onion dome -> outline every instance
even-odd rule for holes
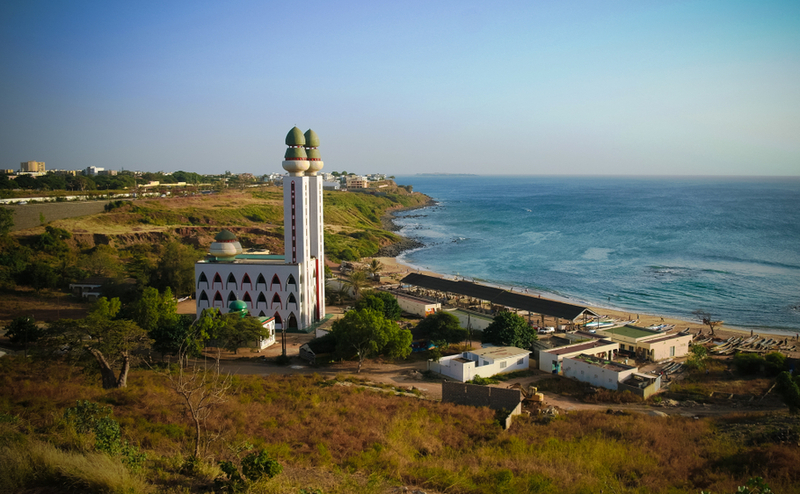
[[[238,312],[243,319],[247,314],[248,314],[249,310],[246,303],[240,300],[233,300],[229,305],[229,313],[234,313]]]
[[[323,163],[318,149],[319,143],[319,139],[316,133],[312,129],[308,129],[304,135],[306,142],[305,148],[306,148],[307,159],[309,160],[310,164],[306,174],[310,176],[316,176],[318,171],[323,168]]]
[[[306,160],[307,156],[306,149],[302,147],[291,147],[286,149],[285,156],[284,155],[285,160]]]
[[[304,134],[305,144],[303,144],[307,147],[315,147],[313,148],[319,147],[320,143],[319,144],[319,139],[316,133],[312,129],[308,129]]]
[[[304,135],[300,129],[295,126],[289,132],[286,137],[285,142],[286,146],[302,146],[306,145],[306,140]]]
[[[223,230],[215,237],[215,241],[211,245],[209,251],[209,255],[215,257],[217,261],[233,261],[237,255],[242,253],[242,247],[236,236],[231,232],[227,230]]]

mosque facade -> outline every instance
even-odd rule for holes
[[[251,316],[273,318],[277,328],[302,330],[325,317],[323,202],[323,178],[317,174],[324,167],[318,150],[319,140],[315,132],[309,129],[304,134],[295,126],[286,137],[287,148],[282,166],[288,173],[283,180],[284,202],[284,255],[271,255],[266,252],[244,252],[235,235],[226,229],[220,232],[211,245],[207,257],[195,264],[196,308],[198,318],[204,309],[215,308],[227,313],[233,301],[243,301]]]

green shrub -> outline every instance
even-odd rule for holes
[[[765,364],[765,359],[759,355],[748,353],[736,353],[733,358],[733,363],[739,373],[746,375],[750,375],[757,374]]]

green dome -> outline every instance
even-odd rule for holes
[[[233,233],[228,230],[223,230],[215,236],[215,241],[233,241],[237,240],[237,238]]]
[[[233,300],[229,305],[229,310],[232,312],[236,312],[240,311],[247,310],[247,305],[244,301],[238,300]]]
[[[287,146],[304,146],[306,143],[306,141],[302,131],[295,126],[289,132],[286,137],[285,142]]]
[[[302,147],[298,147],[296,148],[287,148],[285,155],[285,159],[289,160],[290,159],[307,159],[306,149]]]
[[[306,152],[308,159],[313,160],[320,160],[321,156],[319,150],[315,148],[311,148],[306,150]]]
[[[306,143],[305,145],[308,147],[317,147],[320,145],[318,135],[312,130],[310,129],[305,132],[304,136]]]

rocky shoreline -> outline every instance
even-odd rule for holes
[[[396,257],[406,251],[424,247],[425,244],[416,239],[401,236],[401,240],[389,245],[381,247],[377,255],[379,257]],[[398,208],[384,214],[381,218],[382,225],[385,230],[393,232],[397,232],[402,229],[394,222],[395,213],[429,207],[438,204],[435,200],[431,199],[426,203],[419,206]]]

